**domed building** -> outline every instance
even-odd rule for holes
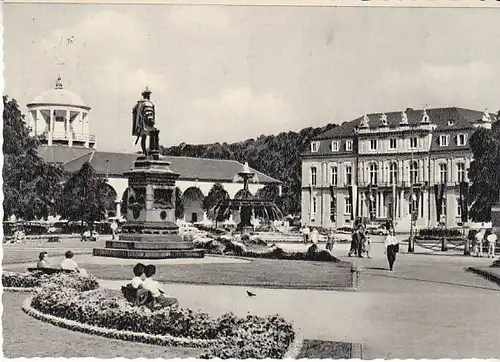
[[[31,131],[31,135],[40,135],[42,144],[50,146],[55,145],[63,145],[71,147],[76,146],[91,148],[95,148],[95,136],[90,134],[89,119],[89,114],[91,107],[85,104],[81,98],[76,94],[68,90],[64,89],[61,77],[59,76],[53,89],[48,90],[37,97],[31,102],[27,106],[30,116],[28,122],[28,126]]]
[[[121,217],[121,204],[127,195],[128,183],[125,173],[129,171],[139,154],[135,153],[104,152],[96,150],[96,137],[90,133],[90,107],[76,94],[64,89],[61,77],[58,77],[54,88],[43,93],[27,105],[29,113],[28,124],[32,135],[40,135],[42,143],[39,152],[46,162],[61,164],[67,173],[77,172],[85,162],[89,162],[97,173],[104,176],[111,191],[106,207],[108,216]],[[182,192],[184,204],[184,220],[190,222],[201,222],[206,216],[203,209],[203,200],[215,183],[221,184],[231,198],[235,197],[236,193],[243,188],[243,182],[235,179],[235,175],[243,169],[243,164],[233,160],[229,160],[166,156],[165,159],[171,163],[170,170],[181,175],[175,184]],[[251,170],[255,173],[255,180],[248,188],[253,195],[267,184],[276,184],[281,191],[281,182],[255,170]]]

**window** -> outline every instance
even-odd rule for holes
[[[339,151],[339,142],[337,141],[332,141],[331,144],[331,151]]]
[[[466,142],[466,135],[464,134],[459,134],[457,137],[457,145],[460,146],[465,146]]]
[[[442,215],[446,216],[447,214],[447,200],[445,195],[442,200]]]
[[[369,171],[370,177],[370,184],[375,185],[377,184],[378,169],[378,165],[376,163],[372,163],[371,162]]]
[[[439,146],[448,146],[449,136],[447,135],[440,135],[439,138]]]
[[[458,178],[458,182],[466,181],[465,180],[465,175],[466,177],[465,169],[465,165],[463,162],[459,162],[458,164],[457,162]]]
[[[441,163],[440,166],[440,183],[445,184],[443,183],[447,183],[448,177],[448,168],[446,163]]]
[[[353,149],[353,141],[351,140],[346,140],[346,144],[345,145],[346,151],[352,151]]]
[[[352,212],[352,201],[350,197],[346,197],[345,200],[345,214],[351,214]]]
[[[461,206],[460,201],[461,201],[459,197],[457,198],[456,199],[457,207],[457,211],[456,215],[460,217],[462,214]]]
[[[418,140],[417,137],[414,137],[410,138],[410,148],[412,149],[416,149],[418,144]]]
[[[318,152],[319,146],[319,142],[311,142],[311,152]]]
[[[315,215],[317,211],[317,202],[316,197],[313,197],[312,202],[312,214]]]
[[[317,184],[317,168],[315,167],[311,167],[310,170],[310,177],[311,185],[314,186]]]
[[[417,183],[419,182],[418,177],[418,172],[419,166],[417,161],[412,161],[410,164],[410,183],[413,184]]]
[[[336,221],[336,199],[335,197],[331,199],[330,206],[330,221]]]
[[[370,139],[370,150],[377,150],[377,141],[376,139],[372,139],[371,141]]]
[[[346,179],[346,183],[347,185],[351,185],[352,183],[352,166],[348,165],[346,167],[345,165]]]
[[[331,185],[333,186],[337,186],[338,182],[338,170],[337,166],[332,166],[331,169]]]
[[[398,166],[396,162],[392,162],[390,165],[389,172],[389,182],[392,186],[393,185],[398,183]]]
[[[397,147],[397,139],[393,138],[391,139],[389,139],[389,149],[391,150],[395,150]]]

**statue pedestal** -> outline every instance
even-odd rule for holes
[[[141,259],[192,258],[204,258],[204,250],[194,249],[194,244],[190,241],[183,241],[178,232],[178,227],[175,222],[175,183],[179,175],[171,171],[168,162],[156,157],[154,159],[141,156],[136,160],[132,169],[125,174],[128,179],[129,189],[127,203],[127,221],[122,227],[122,233],[117,241],[107,241],[105,248],[93,248],[93,256]]]

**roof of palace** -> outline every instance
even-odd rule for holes
[[[125,172],[129,171],[139,154],[129,153],[106,152],[80,147],[58,146],[41,146],[39,152],[42,157],[48,162],[54,162],[61,163],[67,172],[74,172],[80,169],[85,162],[90,162],[97,173],[122,177]],[[221,182],[233,182],[235,175],[243,169],[244,165],[234,160],[227,160],[170,156],[162,156],[162,159],[170,162],[170,169],[174,172],[180,175],[179,180],[191,180]],[[254,169],[250,169],[255,172],[259,183],[279,183],[281,182]]]
[[[63,88],[62,81],[60,77],[56,81],[55,87],[44,92],[38,96],[31,102],[27,106],[29,107],[35,105],[52,105],[71,106],[78,107],[89,108],[81,98],[76,94],[68,90]]]
[[[481,123],[485,112],[456,107],[446,107],[448,108],[419,109],[421,110],[408,109],[405,111],[408,121],[409,126],[420,124],[425,111],[429,117],[429,123],[437,126],[436,131],[458,130],[459,129],[471,128],[473,124]],[[352,136],[364,121],[365,114],[351,121],[346,122],[315,137],[315,140],[330,139],[340,137]],[[387,118],[387,123],[389,128],[395,128],[399,126],[402,119],[402,111],[393,111],[385,113],[376,113],[367,114],[369,129],[374,130],[381,127],[381,119],[384,114]],[[495,114],[488,113],[492,121],[495,121]]]

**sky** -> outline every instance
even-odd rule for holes
[[[77,94],[91,107],[90,122],[91,133],[97,136],[97,148],[104,151],[129,152],[137,151],[131,131],[131,111],[146,86],[151,89],[161,144],[232,142],[280,132],[349,121],[366,113],[400,110],[411,108],[456,106],[496,112],[500,107],[497,87],[500,83],[500,29],[497,25],[499,9],[467,9],[294,7],[171,5],[19,4],[4,4],[4,94],[17,99],[26,114],[25,105],[43,92],[54,87],[57,76],[61,74],[65,88]]]

